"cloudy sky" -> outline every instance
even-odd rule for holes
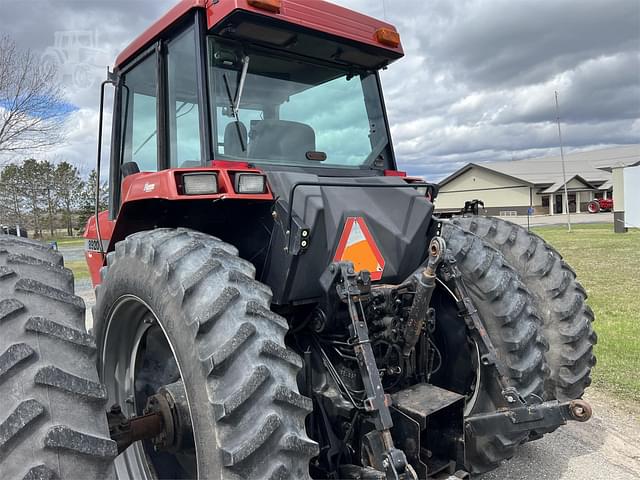
[[[394,23],[402,34],[406,57],[390,67],[382,76],[397,157],[402,168],[435,181],[469,161],[510,160],[558,153],[558,134],[555,119],[554,90],[559,92],[565,146],[570,150],[640,142],[640,1],[628,0],[334,0],[340,4]],[[98,87],[106,66],[126,44],[175,2],[168,0],[0,0],[0,32],[11,35],[20,46],[45,54],[61,34],[86,31],[98,50],[85,78],[64,77],[68,101],[78,108],[68,118],[69,135],[67,144],[42,156],[55,160],[66,158],[88,172],[94,164],[97,123]]]

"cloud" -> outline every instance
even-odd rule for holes
[[[413,173],[437,179],[470,161],[489,161],[545,155],[557,152],[558,144],[554,91],[559,91],[564,140],[568,150],[590,148],[600,145],[640,143],[640,132],[637,119],[640,115],[640,4],[629,0],[596,1],[558,0],[553,2],[492,0],[430,1],[417,3],[407,0],[387,1],[390,21],[399,27],[407,56],[382,75],[397,154],[402,167]]]
[[[393,23],[400,30],[407,55],[381,74],[393,139],[401,169],[436,180],[469,161],[488,161],[556,154],[558,147],[554,91],[559,91],[564,140],[568,150],[640,142],[640,4],[635,0],[455,0],[333,0],[339,4]],[[20,45],[43,53],[56,45],[56,34],[88,31],[99,54],[89,73],[94,83],[90,88],[79,88],[71,73],[66,75],[67,100],[79,109],[69,114],[69,142],[49,155],[70,160],[87,172],[95,162],[97,128],[98,84],[104,77],[106,64],[112,62],[119,51],[174,3],[170,0],[84,0],[36,0],[27,4],[20,0],[2,0],[2,31],[11,35]],[[105,118],[105,133],[108,139],[110,122]]]
[[[474,86],[493,88],[497,85],[512,85],[538,83],[591,58],[638,50],[638,21],[640,17],[640,3],[630,0],[591,0],[587,1],[567,0],[542,1],[530,0],[511,1],[507,0],[476,1],[456,3],[457,7],[444,32],[433,36],[425,36],[422,41],[425,51],[431,51],[442,64],[450,64],[466,82]]]

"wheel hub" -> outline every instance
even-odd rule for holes
[[[145,440],[150,440],[155,450],[176,453],[186,450],[193,449],[193,436],[188,406],[182,380],[172,384],[161,387],[158,393],[149,397],[143,415],[128,418],[123,415],[120,405],[114,405],[107,414],[111,439],[117,442],[119,454],[125,450],[136,441]]]

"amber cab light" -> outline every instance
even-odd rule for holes
[[[382,27],[378,29],[375,34],[375,39],[380,43],[384,45],[389,47],[396,48],[400,46],[400,37],[399,33],[391,29]]]
[[[282,0],[248,0],[248,4],[253,7],[275,13],[279,13],[282,6]]]

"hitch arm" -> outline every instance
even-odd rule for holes
[[[534,430],[543,432],[551,430],[570,421],[586,422],[591,418],[592,412],[591,406],[583,400],[574,400],[566,402],[550,401],[535,405],[523,406],[491,413],[469,416],[465,421],[465,429],[473,435],[484,436],[499,433],[505,434],[523,432]]]
[[[376,469],[385,473],[388,479],[399,480],[413,480],[417,478],[414,471],[408,463],[404,452],[395,447],[391,434],[393,423],[390,410],[391,402],[391,397],[385,394],[368,333],[368,327],[360,301],[369,296],[371,289],[371,281],[369,272],[365,271],[356,274],[353,264],[348,262],[330,264],[329,271],[335,273],[336,289],[339,298],[347,304],[349,315],[351,322],[350,328],[353,339],[354,348],[366,395],[364,403],[366,411],[371,415],[375,429],[365,436],[369,463]]]

